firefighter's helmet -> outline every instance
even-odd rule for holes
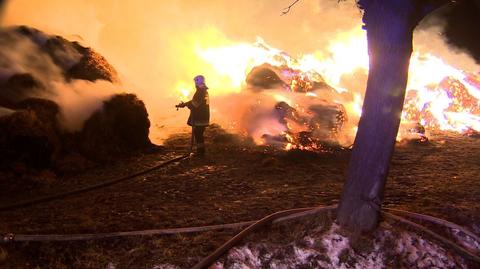
[[[203,75],[199,75],[194,78],[195,84],[197,86],[204,86],[205,84],[205,77]]]

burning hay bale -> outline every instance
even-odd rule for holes
[[[465,135],[466,133],[466,136],[474,138],[480,138],[480,132],[473,129],[474,128],[470,128],[466,131]]]
[[[297,92],[309,92],[323,89],[334,90],[325,81],[320,74],[316,73],[305,74],[299,70],[293,69],[285,65],[279,66],[275,66],[265,63],[264,64],[254,67],[249,73],[246,78],[247,85],[253,90],[274,89],[282,88],[283,89],[288,89]]]
[[[447,111],[452,112],[466,111],[470,112],[474,114],[480,114],[480,104],[476,98],[471,94],[463,83],[457,79],[449,77],[446,77],[439,85],[439,89],[446,89],[448,96],[454,100],[448,107]]]
[[[291,106],[287,103],[283,101],[281,101],[276,104],[274,108],[277,116],[280,123],[284,124],[288,124],[288,120],[294,121],[298,123],[302,123],[303,125],[302,119],[296,109]]]
[[[468,130],[477,125],[478,119],[480,112],[480,104],[478,100],[472,93],[475,86],[476,75],[465,76],[464,82],[454,77],[445,77],[437,86],[428,89],[428,94],[415,90],[411,90],[407,92],[404,108],[403,119],[410,122],[416,122],[425,128],[431,130],[451,130],[469,133]],[[424,104],[419,107],[418,104]]]
[[[347,120],[347,116],[345,108],[341,105],[332,103],[333,104],[325,103],[321,104],[316,104],[309,107],[309,110],[314,116],[310,119],[309,126],[312,131],[317,133],[316,136],[326,139],[333,137],[338,134],[341,130],[344,124]]]
[[[343,125],[347,120],[346,111],[342,105],[324,102],[317,103],[308,107],[307,111],[301,112],[296,109],[285,102],[282,101],[275,104],[273,116],[283,127],[285,131],[277,135],[263,134],[262,138],[266,144],[273,145],[280,145],[288,149],[317,150],[325,150],[333,148],[342,148],[338,143],[334,143],[336,135],[341,131]]]
[[[254,89],[270,89],[287,86],[287,85],[277,74],[273,69],[273,66],[268,64],[264,64],[253,68],[247,76],[246,79],[247,84]]]
[[[347,119],[347,113],[345,107],[337,100],[345,100],[344,96],[328,85],[320,74],[316,72],[304,72],[293,68],[286,64],[274,64],[266,63],[255,67],[249,73],[245,79],[249,90],[256,92],[262,92],[265,101],[258,101],[248,112],[245,118],[247,132],[259,143],[290,149],[323,150],[322,144],[329,144],[328,149],[336,141]],[[271,109],[264,106],[270,106],[272,100],[276,101]]]
[[[327,50],[331,57],[321,54],[308,54],[293,57],[283,50],[269,46],[261,39],[249,46],[229,46],[205,49],[201,56],[220,74],[228,74],[232,79],[232,88],[240,91],[239,96],[247,97],[240,104],[250,106],[236,110],[243,112],[242,118],[234,116],[235,124],[254,138],[257,143],[262,144],[261,140],[274,143],[281,141],[278,136],[292,136],[304,131],[297,128],[285,128],[276,122],[273,116],[266,116],[273,102],[284,101],[299,111],[310,111],[309,107],[322,99],[334,104],[342,104],[348,113],[349,123],[341,125],[342,131],[337,140],[343,145],[349,145],[353,143],[361,115],[368,75],[368,59],[359,54],[360,42],[365,37],[355,34],[348,38],[341,38],[333,43]],[[470,133],[469,128],[480,132],[478,123],[480,114],[480,75],[472,70],[460,70],[460,66],[471,68],[470,61],[458,61],[449,63],[425,47],[420,46],[412,56],[406,102],[402,112],[399,140],[417,140],[423,143],[428,140],[425,133],[413,131],[409,126],[418,123],[422,125],[430,135],[439,131],[451,131],[461,133]],[[246,77],[238,76],[241,67],[245,68]],[[230,112],[229,107],[224,110]]]

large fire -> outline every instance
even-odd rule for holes
[[[368,67],[368,57],[365,33],[358,27],[333,40],[325,53],[315,53],[293,57],[282,51],[269,46],[260,37],[255,44],[239,44],[196,46],[196,53],[208,68],[199,69],[209,78],[212,96],[224,96],[230,94],[236,94],[251,90],[251,73],[260,72],[265,80],[278,84],[273,88],[266,86],[264,90],[255,92],[259,99],[254,102],[269,98],[278,103],[274,108],[283,112],[278,121],[269,117],[255,116],[256,128],[245,131],[254,137],[257,142],[262,143],[275,136],[283,136],[287,142],[286,148],[305,147],[315,148],[316,143],[309,143],[314,139],[333,139],[344,145],[353,141],[361,111]],[[477,74],[465,72],[447,64],[439,57],[429,52],[415,50],[411,59],[406,99],[398,139],[407,138],[416,132],[445,130],[457,132],[480,131],[480,78]],[[330,125],[316,116],[336,111],[332,116],[336,124],[322,127],[332,129],[327,135],[318,135],[318,125]],[[193,91],[186,82],[179,82],[177,89],[179,96],[186,99]],[[351,83],[347,80],[358,80],[358,73],[364,81]],[[319,105],[323,108],[318,111]],[[305,143],[305,139],[311,140]]]

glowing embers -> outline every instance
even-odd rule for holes
[[[470,129],[476,130],[480,130],[480,105],[479,100],[472,95],[464,83],[453,77],[447,77],[438,84],[431,87],[426,87],[420,90],[411,90],[407,93],[402,120],[407,121],[419,122],[430,130],[446,130],[459,132],[463,133]]]
[[[283,127],[281,132],[277,133],[268,133],[261,135],[263,144],[276,145],[282,145],[286,150],[294,149],[322,151],[326,151],[332,148],[337,148],[341,147],[337,141],[337,137],[342,130],[342,128],[347,119],[347,116],[343,105],[331,104],[324,102],[317,102],[309,106],[305,109],[298,107],[297,109],[282,101],[277,103],[272,114],[276,120],[275,124],[279,124]]]

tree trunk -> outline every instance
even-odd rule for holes
[[[393,153],[405,96],[409,65],[412,49],[413,30],[425,13],[427,7],[420,5],[421,1],[415,0],[368,0],[358,2],[364,10],[363,20],[366,26],[370,61],[370,67],[363,110],[354,144],[352,155],[348,169],[346,182],[344,186],[337,217],[340,224],[351,231],[358,232],[370,231],[376,228],[379,220],[379,212],[389,168],[389,164]]]

